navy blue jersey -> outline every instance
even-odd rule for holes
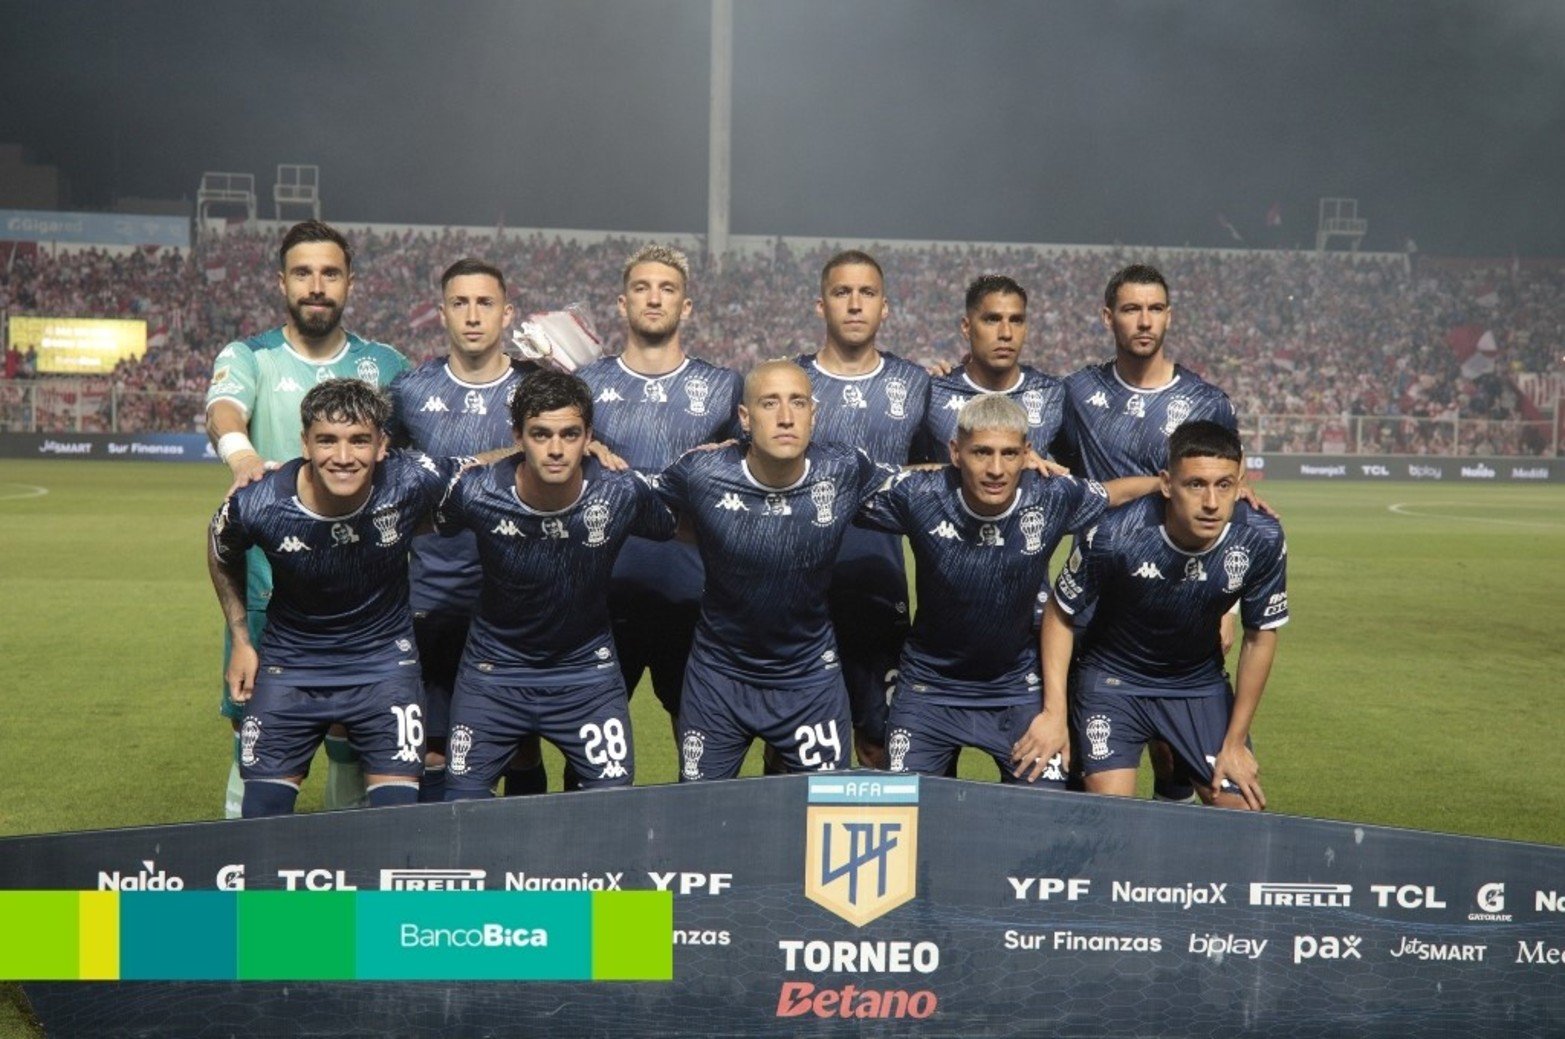
[[[1204,693],[1224,681],[1218,629],[1221,617],[1238,601],[1243,627],[1254,630],[1277,628],[1289,620],[1286,586],[1286,544],[1279,522],[1240,503],[1216,543],[1200,554],[1177,549],[1163,529],[1166,501],[1154,494],[1111,511],[1080,539],[1055,583],[1056,600],[1068,615],[1097,604],[1074,658],[1080,666],[1101,669],[1124,685],[1120,692],[1161,696]]]
[[[1210,420],[1237,432],[1237,419],[1228,395],[1177,364],[1172,379],[1161,387],[1149,390],[1132,387],[1119,378],[1113,361],[1081,369],[1065,379],[1064,419],[1056,456],[1076,474],[1099,480],[1155,474],[1167,467],[1168,438],[1179,425],[1192,420]]]
[[[868,501],[858,522],[908,537],[916,559],[918,610],[901,659],[901,681],[936,703],[1000,706],[1023,702],[1039,703],[1037,636],[1032,622],[1039,589],[1046,586],[1050,556],[1063,535],[1096,522],[1107,507],[1107,492],[1096,482],[1066,477],[1044,478],[1032,471],[1023,472],[1014,503],[1003,514],[987,518],[971,512],[962,497],[959,471],[951,467],[937,471],[904,473]]]
[[[956,437],[958,414],[962,406],[973,397],[990,392],[979,387],[971,380],[962,365],[945,376],[931,379],[928,404],[917,451],[921,460],[945,463],[950,460],[948,443]],[[1064,412],[1065,386],[1061,380],[1023,364],[1020,368],[1021,379],[1011,388],[1003,392],[1024,409],[1029,427],[1027,435],[1028,442],[1041,457],[1048,454],[1062,426]]]
[[[823,673],[840,668],[826,597],[832,566],[845,531],[864,499],[897,472],[875,463],[863,451],[832,444],[812,444],[806,451],[804,476],[787,488],[768,488],[751,477],[741,445],[685,454],[659,478],[658,489],[670,507],[687,516],[694,529],[707,577],[691,659],[732,678],[770,687],[819,684]]]
[[[609,581],[616,555],[630,535],[662,540],[672,537],[676,521],[644,477],[634,472],[611,473],[588,461],[581,496],[568,509],[541,513],[522,503],[515,486],[519,457],[513,456],[468,472],[456,482],[440,510],[440,530],[465,529],[476,535],[484,578],[464,657],[464,669],[502,683],[573,685],[598,681],[604,672],[616,668],[607,602]]]
[[[500,378],[480,385],[459,380],[443,358],[435,358],[395,378],[389,390],[394,407],[389,429],[394,446],[410,446],[436,457],[480,454],[513,444],[510,411],[511,402],[522,379],[536,367],[517,361]],[[450,538],[427,533],[414,539],[411,567],[411,604],[415,612],[470,613],[476,603],[481,577],[477,548],[471,532],[463,531]]]
[[[434,511],[461,464],[461,459],[434,459],[417,452],[392,452],[375,469],[370,497],[351,515],[325,518],[308,510],[297,497],[297,481],[304,459],[293,460],[237,492],[220,507],[210,526],[216,558],[227,564],[252,546],[261,549],[272,566],[273,590],[259,652],[260,664],[267,674],[286,675],[292,684],[360,684],[418,665],[409,604],[408,545],[416,528]]]

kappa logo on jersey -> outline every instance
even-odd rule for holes
[[[256,747],[262,731],[262,722],[253,716],[245,717],[241,730],[241,764],[252,767],[257,763]]]
[[[1125,404],[1125,413],[1137,418],[1145,418],[1145,399],[1139,394],[1135,394],[1128,398]]]
[[[1110,756],[1108,742],[1112,735],[1112,723],[1108,716],[1099,714],[1088,717],[1083,733],[1089,742],[1088,756],[1094,760],[1103,760]]]
[[[380,379],[380,370],[377,363],[373,360],[368,358],[363,358],[356,364],[356,375],[358,379],[374,386],[378,386]]]
[[[437,396],[431,395],[424,403],[419,410],[424,413],[430,413],[449,412],[450,409],[443,399]]]
[[[780,494],[773,493],[766,496],[763,516],[787,516],[792,515],[792,510],[786,498]]]
[[[302,541],[298,536],[289,536],[284,538],[277,548],[279,552],[293,553],[310,551],[309,546]]]
[[[1148,579],[1163,579],[1164,575],[1155,564],[1149,561],[1144,561],[1137,569],[1132,572],[1132,576]]]
[[[383,547],[394,545],[400,540],[400,535],[396,528],[398,520],[397,512],[393,506],[387,505],[376,509],[372,518],[372,522],[379,535],[378,544]]]
[[[912,900],[916,893],[918,833],[918,777],[899,774],[895,779],[871,784],[824,777],[812,778],[806,820],[805,897],[859,928]]]
[[[1024,391],[1021,397],[1022,403],[1027,416],[1028,426],[1036,426],[1042,423],[1042,410],[1044,402],[1044,395],[1041,390],[1031,389]]]
[[[1247,551],[1240,547],[1236,547],[1229,550],[1224,556],[1223,567],[1228,580],[1224,591],[1231,592],[1239,590],[1242,586],[1250,565],[1250,557]]]
[[[1185,565],[1184,580],[1191,581],[1203,582],[1207,580],[1207,575],[1199,558],[1190,558]]]
[[[829,526],[833,521],[833,509],[836,493],[834,482],[827,480],[822,480],[811,486],[810,493],[810,499],[816,510],[816,515],[813,522],[819,526]]]
[[[741,511],[750,511],[737,493],[730,492],[724,494],[714,507],[720,509],[732,512]]]
[[[1003,547],[1005,543],[997,525],[992,523],[985,523],[980,527],[979,532],[978,544],[983,547]]]
[[[582,513],[583,521],[589,535],[584,544],[594,547],[607,543],[606,530],[611,518],[611,510],[603,501],[594,501],[586,506]]]
[[[1043,546],[1043,534],[1046,524],[1046,520],[1043,509],[1034,508],[1023,511],[1019,518],[1018,526],[1024,537],[1023,554],[1032,555],[1040,551]]]
[[[500,521],[496,526],[491,529],[490,533],[503,536],[522,538],[526,536],[522,529],[511,519],[507,518]]]
[[[343,522],[336,522],[331,529],[331,535],[333,544],[338,546],[356,543],[361,539],[351,525]]]
[[[1192,402],[1187,398],[1181,397],[1170,400],[1166,412],[1166,419],[1162,428],[1163,435],[1170,435],[1189,418],[1192,410]]]
[[[290,376],[284,375],[277,383],[274,388],[274,392],[299,392],[304,388]]]
[[[696,781],[702,778],[700,763],[704,753],[706,739],[705,734],[697,730],[691,730],[686,733],[681,742],[681,774],[686,781]]]
[[[965,405],[967,398],[954,394],[947,399],[945,406],[945,410],[958,411]]]
[[[601,403],[614,402],[621,402],[625,399],[612,387],[605,387],[595,399],[595,402]]]
[[[463,396],[463,413],[484,416],[488,414],[487,407],[481,393],[476,390],[468,390]]]
[[[710,391],[709,383],[702,377],[696,374],[684,383],[684,389],[688,402],[687,413],[696,416],[706,415],[706,404]]]
[[[948,539],[960,540],[960,536],[954,525],[949,521],[943,521],[928,532],[931,536]]]
[[[643,383],[643,390],[642,399],[644,403],[665,404],[668,400],[667,386],[661,381],[648,381]]]
[[[902,379],[894,378],[887,381],[884,388],[888,403],[888,416],[895,419],[901,419],[906,417],[905,407],[908,394],[908,386]]]
[[[1110,406],[1105,391],[1099,390],[1087,399],[1088,404],[1101,409],[1106,409]]]

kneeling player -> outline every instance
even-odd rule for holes
[[[1266,806],[1248,733],[1274,658],[1278,627],[1288,622],[1285,541],[1278,521],[1237,501],[1243,469],[1242,449],[1236,433],[1214,422],[1198,421],[1179,426],[1170,437],[1168,467],[1161,473],[1162,493],[1113,511],[1084,536],[1059,577],[1045,615],[1042,640],[1046,697],[1060,695],[1070,683],[1073,726],[1089,792],[1132,795],[1142,747],[1151,738],[1165,738],[1197,782],[1197,792],[1206,803],[1259,810]],[[1224,675],[1219,633],[1221,618],[1237,600],[1244,634],[1233,691]],[[1097,603],[1078,648],[1069,615]]]
[[[242,814],[248,817],[291,813],[312,757],[332,724],[341,723],[365,766],[370,807],[415,802],[423,763],[422,692],[409,603],[407,544],[441,499],[460,463],[409,452],[386,455],[389,402],[373,388],[355,379],[331,379],[314,387],[301,402],[303,455],[231,495],[212,520],[208,567],[233,640],[233,653],[227,676],[233,700],[248,704],[241,728],[241,769],[245,783]],[[246,619],[246,550],[258,546],[271,564],[274,586],[259,651],[251,644]]]
[[[1106,488],[1095,482],[1023,471],[1028,459],[1028,415],[1004,393],[978,395],[962,405],[948,450],[954,468],[903,474],[868,501],[857,523],[908,537],[916,559],[918,613],[903,652],[888,725],[891,771],[944,775],[964,746],[974,746],[995,758],[1003,782],[1063,786],[1067,731],[1063,690],[1052,700],[1042,700],[1033,613],[1038,591],[1047,584],[1050,555],[1064,533],[1094,524],[1108,506],[1156,489],[1152,477],[1115,481]]]
[[[510,408],[520,454],[468,472],[454,485],[440,513],[441,531],[470,530],[476,535],[484,579],[452,700],[445,800],[487,797],[523,737],[538,735],[558,746],[583,788],[627,786],[633,782],[634,763],[626,689],[611,636],[608,591],[615,558],[630,535],[663,541],[673,536],[676,521],[643,476],[582,464],[592,436],[592,397],[583,380],[560,372],[539,371],[521,383]]]

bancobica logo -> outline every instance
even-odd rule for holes
[[[925,1019],[938,1010],[938,997],[932,990],[899,988],[873,989],[850,983],[839,986],[819,986],[809,981],[792,980],[783,982],[776,1011],[776,1017],[799,1017],[873,1019]],[[780,940],[786,970],[846,974],[931,974],[939,967],[939,947],[930,941],[822,941]]]
[[[182,891],[185,886],[183,878],[169,874],[157,866],[154,860],[142,860],[140,871],[123,874],[119,869],[111,872],[102,871],[98,873],[97,888],[101,891],[140,892],[145,891]]]
[[[806,819],[805,897],[860,928],[910,900],[915,896],[918,834],[917,777],[902,777],[873,781],[812,779]]]
[[[414,923],[400,924],[400,943],[403,948],[486,948],[523,947],[546,948],[549,944],[548,933],[544,928],[520,927],[497,923],[485,923],[476,927],[456,928],[426,928]]]
[[[1514,916],[1506,911],[1505,885],[1502,881],[1483,884],[1476,892],[1475,899],[1478,911],[1468,913],[1467,920],[1477,922],[1511,922]]]
[[[440,891],[485,890],[487,871],[480,869],[381,869],[379,890],[412,891]]]

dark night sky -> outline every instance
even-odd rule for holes
[[[1262,218],[1273,201],[1284,206],[1283,242],[1311,242],[1318,196],[1357,196],[1371,229],[1365,248],[1398,248],[1411,235],[1426,253],[1565,255],[1565,207],[1558,201],[1565,158],[1565,4],[1557,0],[1232,0],[973,2],[863,0],[735,0],[733,232],[1018,241],[1228,245],[1215,217],[1221,211],[1254,241],[1270,243]],[[67,175],[73,205],[104,208],[120,197],[192,197],[203,169],[251,171],[266,194],[277,162],[318,162],[327,219],[443,223],[699,232],[705,224],[708,21],[707,0],[342,0],[197,3],[102,0],[0,3],[0,142],[20,143]]]

